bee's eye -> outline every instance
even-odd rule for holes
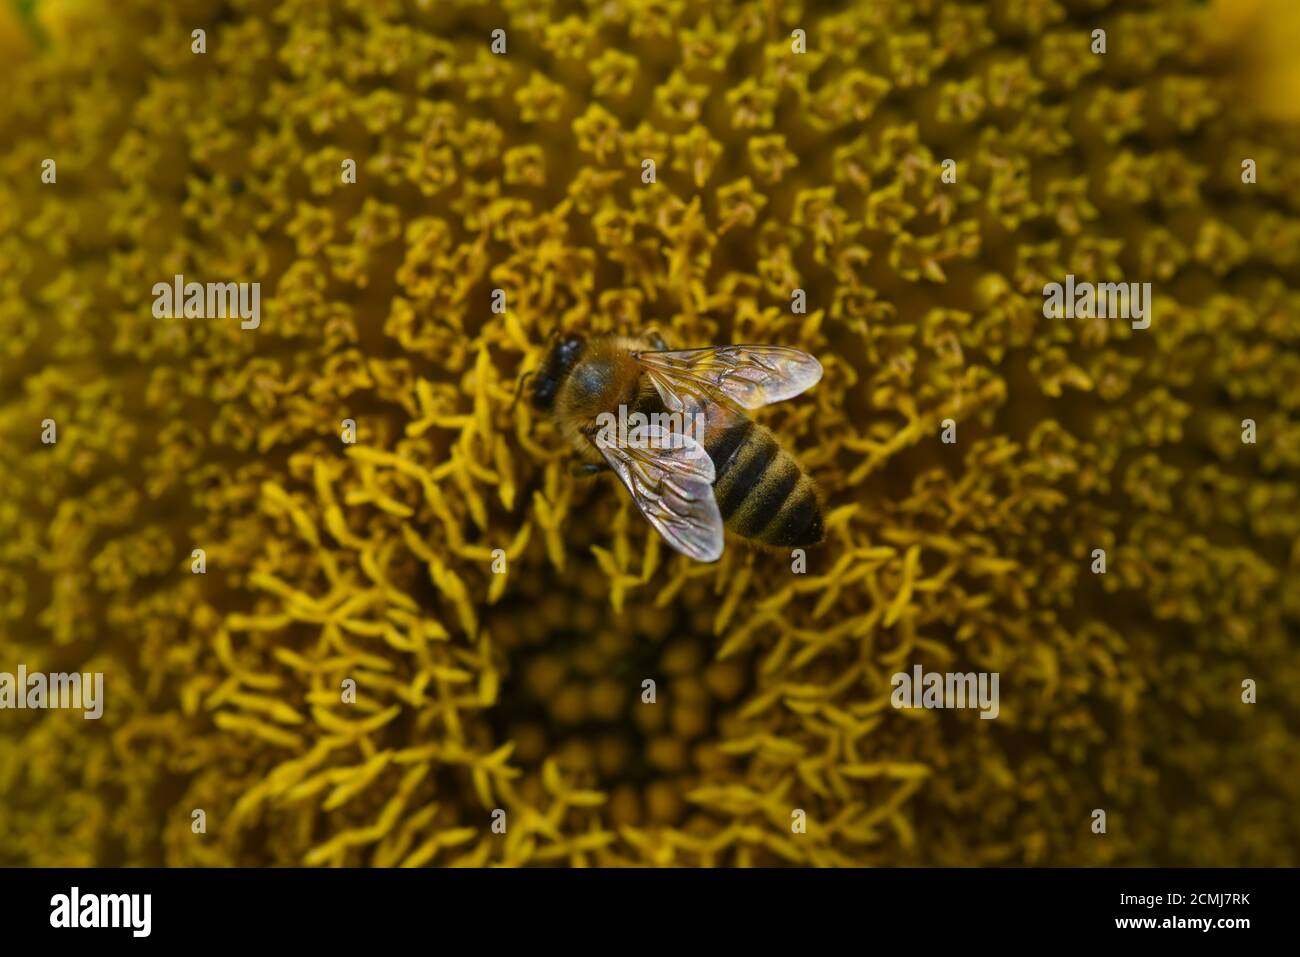
[[[557,378],[561,378],[574,365],[584,348],[584,340],[577,337],[563,339],[554,349],[552,374]]]
[[[535,381],[532,398],[534,406],[540,409],[548,408],[554,399],[556,384],[553,379],[539,376]]]

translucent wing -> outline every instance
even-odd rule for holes
[[[701,444],[689,434],[650,426],[633,431],[626,442],[601,430],[592,440],[630,492],[634,501],[644,516],[672,547],[693,559],[704,562],[715,562],[722,554],[724,542],[723,523],[712,487],[715,477],[714,464]]]
[[[798,395],[820,381],[824,370],[816,358],[793,348],[765,345],[731,345],[681,351],[636,352],[636,358],[652,381],[666,407],[672,412],[704,412],[719,396],[744,409],[753,409]]]

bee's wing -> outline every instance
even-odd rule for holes
[[[666,407],[672,412],[704,412],[719,395],[743,409],[753,409],[798,395],[820,381],[824,370],[816,358],[794,348],[766,345],[729,345],[725,346],[681,351],[653,351],[636,353],[636,358],[655,386]]]
[[[666,431],[654,425],[634,431],[632,442],[620,443],[602,430],[592,440],[630,492],[635,503],[646,518],[672,547],[693,559],[704,562],[715,562],[722,554],[724,542],[723,523],[712,487],[715,477],[714,464],[701,444],[686,432]]]

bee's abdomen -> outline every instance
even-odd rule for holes
[[[711,437],[705,447],[715,464],[715,497],[726,526],[736,534],[776,546],[795,546],[817,544],[822,538],[821,510],[812,481],[802,470],[795,459],[778,444],[769,430],[747,419],[742,420]]]

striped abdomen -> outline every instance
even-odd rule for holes
[[[792,547],[818,544],[823,536],[821,508],[813,482],[790,454],[781,448],[769,429],[738,413],[714,407],[705,430],[704,446],[715,467],[714,493],[726,528],[735,534],[774,546]],[[630,411],[649,416],[666,411],[654,387],[642,384]]]
[[[710,429],[705,438],[705,447],[715,466],[714,493],[727,528],[734,533],[769,545],[789,547],[818,544],[823,536],[821,509],[813,482],[792,456],[781,447],[768,429],[743,416],[738,416],[723,428]]]

